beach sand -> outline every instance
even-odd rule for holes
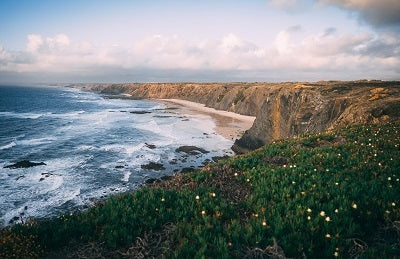
[[[241,137],[245,131],[249,129],[253,124],[255,117],[242,115],[236,113],[218,110],[211,108],[207,107],[203,104],[198,103],[184,100],[174,99],[158,99],[156,100],[165,104],[169,107],[178,108],[182,113],[187,114],[201,114],[210,116],[214,121],[216,125],[216,133],[228,139],[233,141]]]

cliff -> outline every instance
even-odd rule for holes
[[[257,116],[253,126],[234,144],[233,148],[236,152],[241,153],[251,150],[280,139],[308,133],[317,133],[329,129],[353,124],[400,120],[400,82],[370,81],[327,81],[311,83],[161,83],[127,84],[92,85],[80,87],[107,94],[115,94],[124,93],[132,95],[132,98],[167,98],[181,99],[201,103],[216,109],[230,111],[244,115]]]

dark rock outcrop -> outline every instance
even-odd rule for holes
[[[150,163],[143,165],[141,165],[141,168],[147,170],[154,170],[156,171],[165,170],[165,167],[161,164],[153,162],[150,162]]]
[[[24,160],[17,162],[13,164],[6,166],[3,167],[5,168],[14,169],[23,168],[27,168],[36,166],[47,165],[43,162],[38,162],[40,163],[32,162],[27,160]]]
[[[145,143],[145,146],[150,149],[155,149],[156,147],[156,145],[152,144]]]
[[[131,114],[145,114],[152,113],[150,111],[130,111]]]
[[[179,152],[183,152],[189,155],[197,155],[201,153],[205,154],[210,152],[206,150],[205,149],[194,146],[181,146],[174,151]]]

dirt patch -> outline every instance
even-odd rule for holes
[[[289,163],[289,159],[285,157],[284,157],[279,156],[271,158],[265,157],[262,159],[264,163],[276,166],[281,166]]]
[[[201,186],[215,187],[219,193],[224,198],[229,202],[237,203],[247,199],[250,193],[250,188],[245,184],[237,180],[237,176],[238,176],[244,173],[227,165],[220,167],[205,167],[202,171],[207,171],[209,174],[207,178],[201,182]],[[180,191],[185,189],[188,190],[196,190],[200,185],[200,183],[192,179],[186,175],[179,174],[172,178],[172,179],[155,184],[153,188],[170,189]]]
[[[146,233],[141,237],[137,237],[135,242],[128,248],[123,248],[113,251],[108,250],[103,242],[91,242],[83,244],[77,241],[73,241],[63,248],[59,250],[46,255],[44,258],[111,258],[163,258],[163,254],[174,245],[171,240],[171,234],[174,230],[175,226],[170,223],[165,225],[158,231],[150,231]]]

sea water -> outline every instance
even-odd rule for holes
[[[38,218],[47,218],[74,211],[89,206],[95,202],[110,195],[137,189],[149,179],[170,175],[184,168],[197,168],[215,156],[231,155],[232,142],[215,133],[215,125],[211,117],[204,115],[182,114],[177,110],[171,109],[160,103],[145,100],[112,99],[90,92],[85,92],[73,88],[41,86],[43,87],[0,86],[0,226],[8,225],[16,217],[24,219],[31,217]],[[177,147],[189,145],[205,149],[210,153],[191,155],[175,151]],[[24,160],[35,162],[44,162],[46,165],[14,169],[4,167]],[[151,162],[162,164],[165,170],[142,169],[142,166]]]

